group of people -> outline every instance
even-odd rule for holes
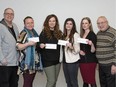
[[[76,25],[74,19],[72,18],[67,18],[64,23],[63,33],[59,27],[59,22],[57,16],[53,14],[48,15],[45,20],[43,24],[43,28],[39,36],[34,28],[34,21],[32,17],[28,16],[24,18],[24,29],[19,33],[18,29],[15,23],[13,23],[14,16],[14,12],[12,8],[6,8],[4,11],[4,17],[0,22],[0,87],[18,87],[19,74],[18,76],[17,74],[18,68],[23,72],[23,76],[24,80],[23,87],[33,87],[33,81],[35,77],[36,73],[39,69],[40,65],[40,62],[42,62],[43,70],[45,73],[47,78],[47,82],[46,87],[56,87],[56,84],[60,70],[61,64],[62,61],[63,67],[64,75],[67,85],[67,87],[79,87],[77,78],[78,76],[78,68],[80,68],[81,76],[82,74],[83,83],[83,87],[89,87],[89,85],[92,87],[97,87],[95,78],[95,74],[97,65],[98,64],[99,73],[100,85],[102,87],[116,87],[116,29],[112,28],[109,24],[107,18],[104,16],[100,16],[97,20],[97,25],[99,29],[97,35],[94,33],[91,21],[89,17],[85,17],[81,20],[80,27],[80,35],[77,31]],[[78,38],[88,39],[87,40],[86,44],[76,42]],[[31,37],[37,37],[39,38],[39,42],[29,41],[28,37],[29,38],[33,38]],[[51,44],[55,45],[56,49],[48,49],[46,48],[47,44]],[[59,45],[57,41],[62,40],[69,42],[65,44],[67,45]],[[37,59],[36,53],[38,54],[38,58]],[[41,61],[39,58],[41,55]]]

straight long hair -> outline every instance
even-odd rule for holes
[[[89,17],[85,17],[81,20],[80,27],[80,37],[84,37],[83,36],[85,32],[85,31],[82,26],[83,22],[83,20],[86,20],[90,23],[88,24],[91,24],[89,28],[91,32],[92,30],[93,32],[93,29],[91,21]]]
[[[67,35],[67,31],[66,26],[67,22],[70,21],[72,22],[73,26],[69,35],[69,41],[72,45],[73,47],[74,43],[74,34],[77,33],[78,33],[76,29],[76,25],[74,19],[72,18],[67,18],[64,23],[64,28],[63,33],[64,31],[63,38],[64,39],[66,39]],[[70,49],[69,47],[66,49],[72,52],[73,49]]]
[[[64,28],[63,33],[64,31],[63,38],[66,38],[67,34],[66,23],[69,21],[71,21],[73,25],[73,26],[69,35],[69,41],[70,43],[74,43],[74,39],[73,41],[74,36],[73,38],[75,32],[77,32],[78,33],[76,29],[76,25],[74,19],[72,18],[67,18],[64,23]]]

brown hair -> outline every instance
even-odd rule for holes
[[[32,20],[34,19],[30,16],[26,16],[28,17],[25,17],[23,21],[25,25],[26,18],[27,19],[32,19]]]
[[[71,21],[73,25],[71,32],[69,36],[69,42],[72,43],[73,43],[73,37],[75,32],[77,32],[76,27],[76,26],[75,22],[73,18],[67,18],[64,23],[64,29],[63,33],[64,31],[63,37],[65,38],[67,35],[66,23],[69,21]]]
[[[73,26],[70,33],[69,38],[69,42],[73,44],[72,45],[74,44],[74,35],[76,31],[78,33],[76,29],[76,25],[74,19],[72,18],[67,18],[64,23],[64,28],[63,33],[64,31],[63,38],[64,40],[67,36],[67,32],[66,25],[68,21],[71,21],[73,25]],[[69,50],[72,52],[73,49],[68,49],[70,48],[66,49]]]
[[[54,28],[54,33],[53,33],[55,37],[55,38],[60,39],[62,38],[62,33],[60,29],[59,28],[59,22],[57,16],[53,14],[49,15],[48,15],[45,20],[43,26],[43,31],[46,35],[48,39],[51,39],[52,37],[50,30],[49,24],[49,20],[53,17],[55,18],[56,22],[56,24]]]

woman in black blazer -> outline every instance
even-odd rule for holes
[[[90,18],[86,17],[85,17],[81,20],[80,29],[80,34],[81,38],[88,39],[87,44],[82,44],[81,42],[80,46],[80,50],[81,48],[80,53],[80,58],[81,56],[80,63],[80,71],[84,82],[83,87],[88,87],[88,84],[91,84],[91,87],[96,87],[95,74],[97,62],[97,59],[95,55],[96,45],[96,36],[94,32],[93,31],[92,24]]]

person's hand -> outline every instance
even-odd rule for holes
[[[41,47],[43,49],[45,46],[45,44],[41,43],[40,45],[40,49]]]
[[[1,62],[2,65],[5,66],[9,63],[8,62],[6,58],[4,58]]]
[[[88,45],[92,46],[91,45],[93,44],[91,40],[89,40],[87,41]]]
[[[66,43],[66,46],[72,49],[73,47],[71,43]]]
[[[96,70],[99,70],[99,64],[96,65]]]
[[[37,43],[33,41],[29,41],[28,44],[28,46],[33,46]]]
[[[84,56],[85,54],[85,52],[81,50],[80,51],[80,55]]]
[[[116,66],[114,65],[112,65],[111,68],[111,73],[112,75],[116,74]]]

